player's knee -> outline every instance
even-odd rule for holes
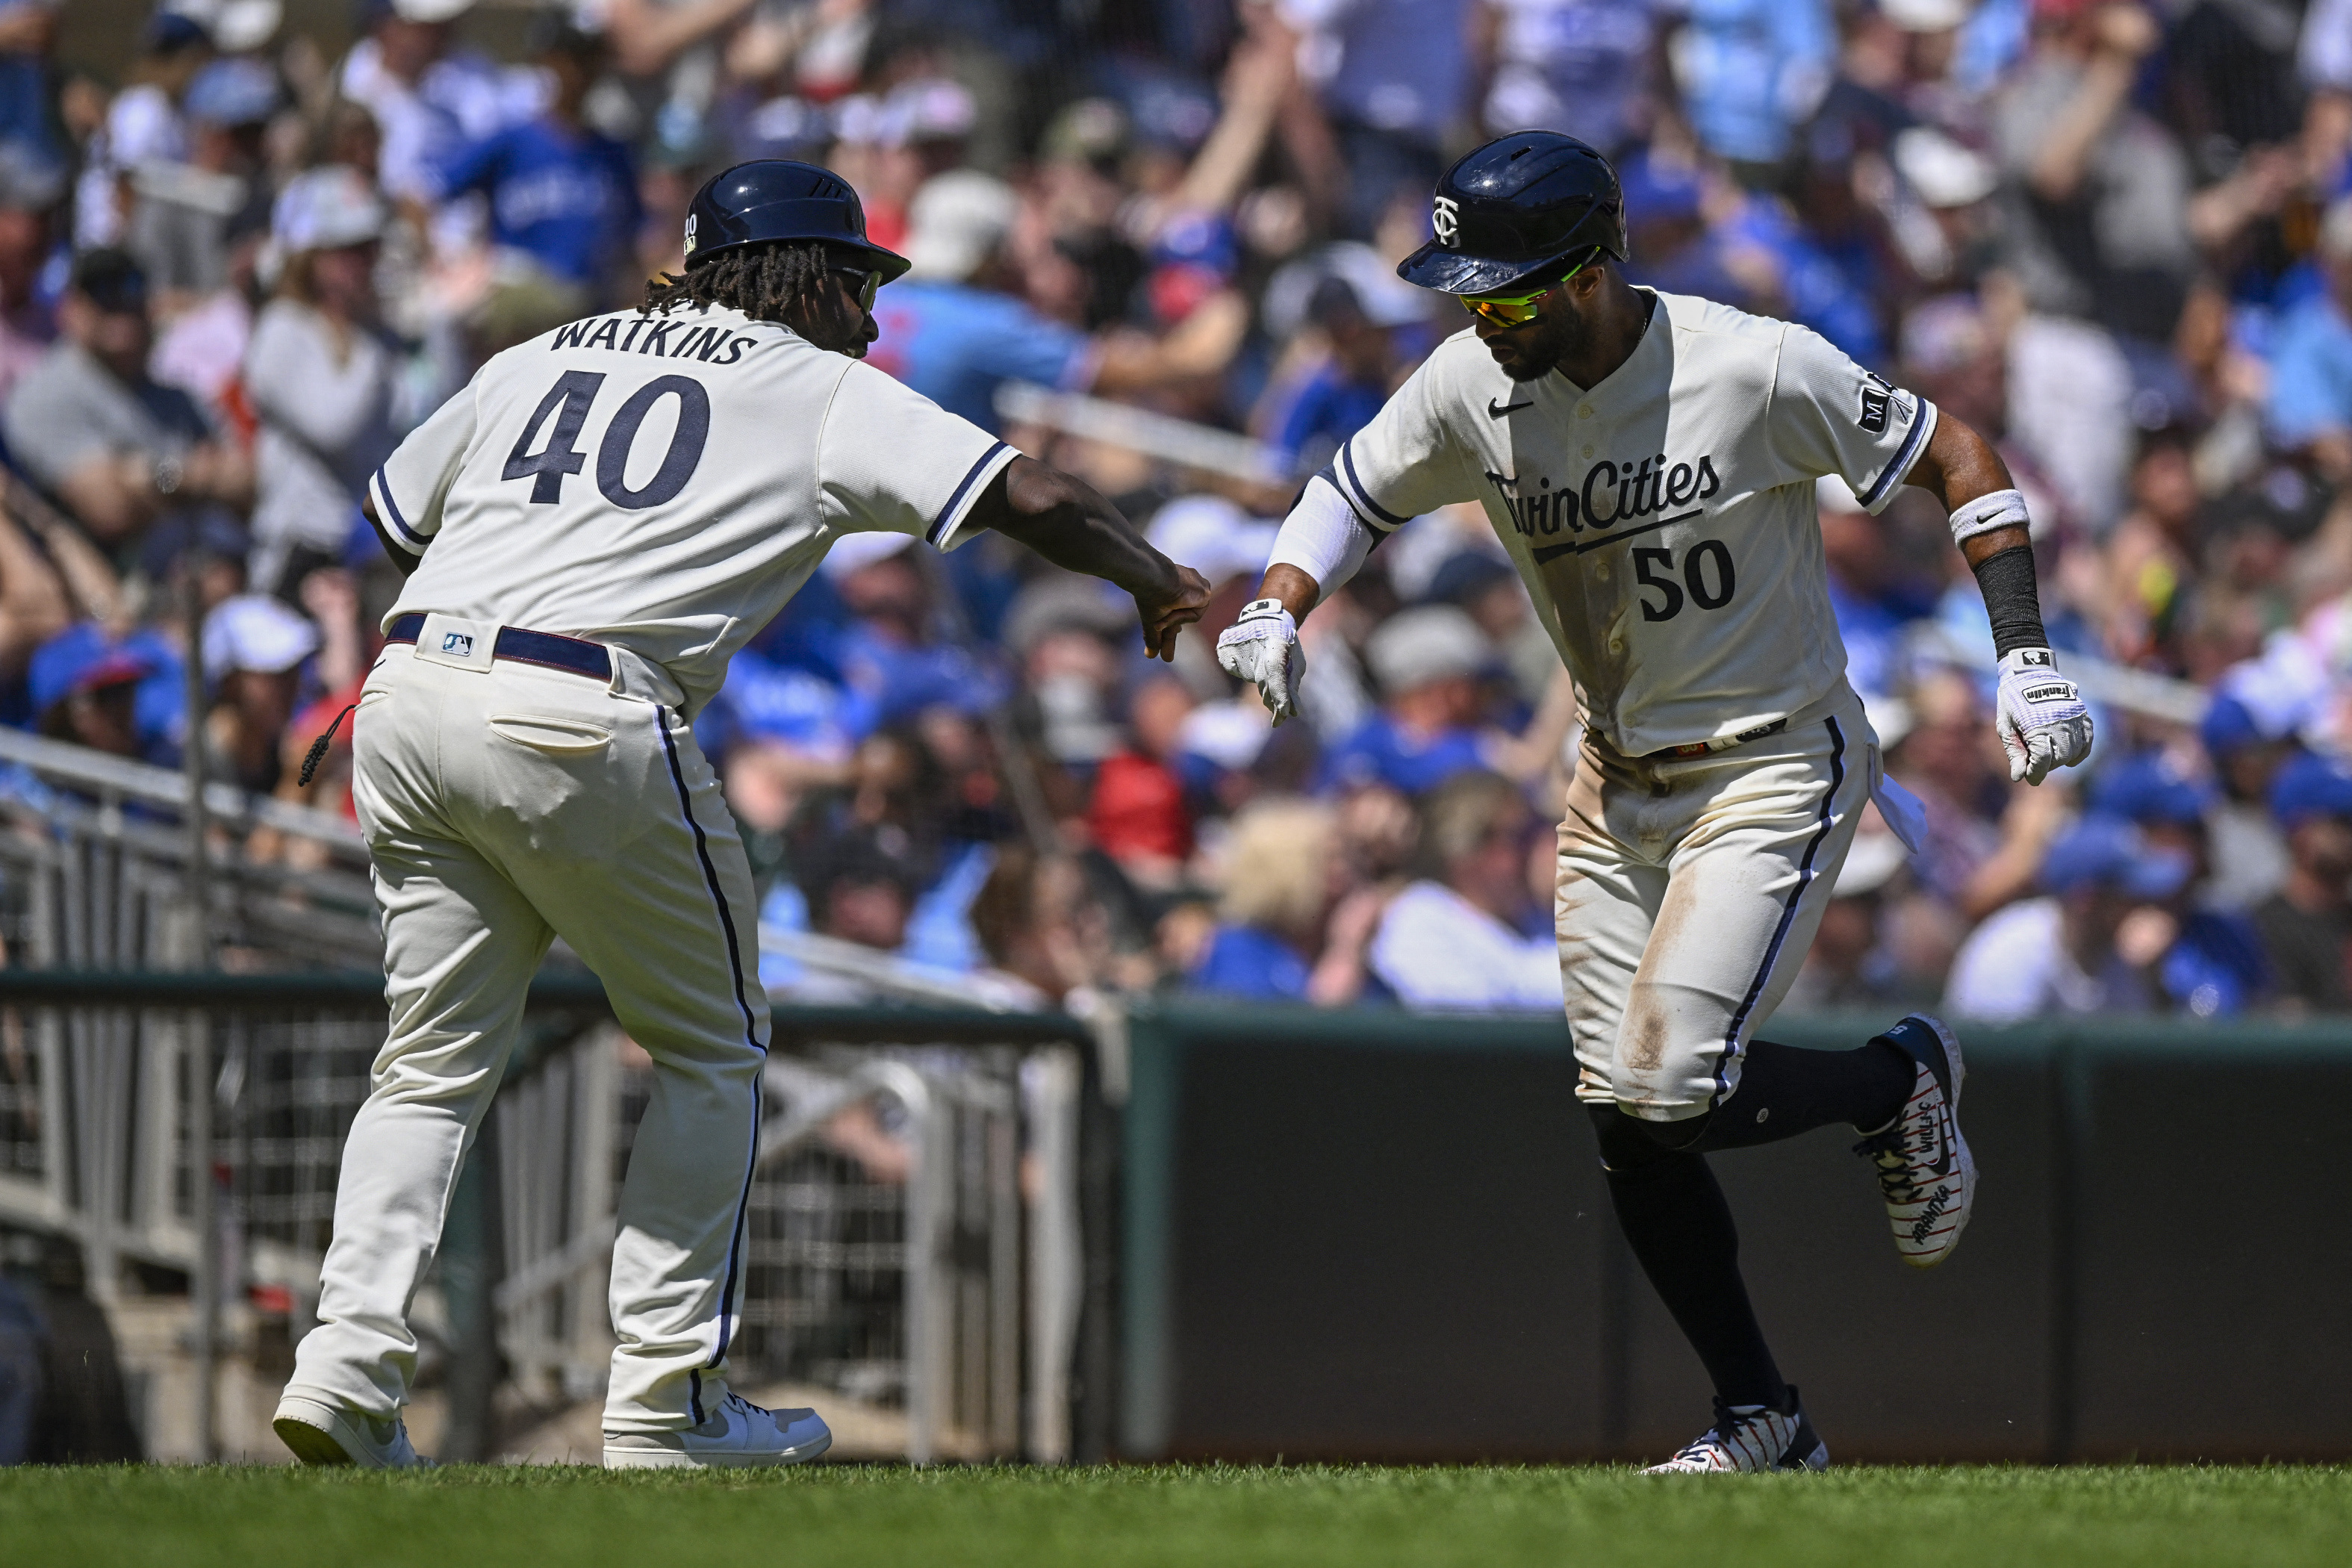
[[[1662,1123],[1630,1115],[1618,1104],[1586,1104],[1600,1142],[1604,1168],[1614,1173],[1630,1173],[1690,1150],[1703,1136],[1712,1114]]]

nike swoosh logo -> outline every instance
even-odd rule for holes
[[[1511,412],[1520,409],[1532,406],[1532,399],[1506,405],[1499,405],[1490,398],[1487,413],[1491,418],[1500,418]]]

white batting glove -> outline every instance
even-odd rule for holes
[[[1255,684],[1276,726],[1298,714],[1297,697],[1305,670],[1295,618],[1278,600],[1269,597],[1251,602],[1244,607],[1237,620],[1218,637],[1217,657],[1221,667],[1232,676]]]
[[[2074,684],[2057,676],[2053,651],[2045,647],[2016,647],[2000,661],[1996,727],[2010,761],[2012,780],[2038,784],[2056,767],[2075,765],[2087,758],[2093,744],[2093,721]]]

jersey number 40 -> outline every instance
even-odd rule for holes
[[[613,504],[625,510],[644,510],[671,501],[683,490],[698,467],[709,437],[710,405],[705,386],[688,376],[667,374],[646,383],[621,405],[607,427],[596,455],[595,479],[601,494]],[[582,471],[588,457],[576,444],[606,376],[605,373],[565,372],[540,402],[506,461],[502,479],[531,479],[530,504],[551,505],[561,501],[564,479]],[[658,469],[646,486],[633,490],[626,486],[626,472],[632,450],[644,423],[657,402],[669,395],[678,398],[678,420]],[[554,419],[543,448],[535,454],[529,449],[551,414]]]

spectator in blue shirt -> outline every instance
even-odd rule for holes
[[[1693,128],[1706,151],[1727,160],[1748,184],[1773,186],[1793,149],[1793,128],[1808,120],[1830,84],[1838,37],[1825,0],[1692,0],[1676,58]]]
[[[551,100],[541,116],[503,129],[460,150],[437,171],[444,198],[478,190],[488,199],[492,240],[510,258],[521,258],[551,296],[569,296],[572,306],[563,320],[592,307],[600,289],[629,258],[642,216],[634,161],[625,145],[591,129],[583,119],[583,105],[602,68],[605,48],[601,37],[576,29],[551,12],[539,20],[534,54],[552,79]]]
[[[1246,807],[1236,818],[1223,857],[1226,869],[1218,922],[1189,974],[1188,988],[1198,993],[1263,1001],[1310,1001],[1322,1006],[1387,998],[1387,990],[1365,970],[1365,952],[1387,898],[1386,889],[1350,889],[1351,875],[1330,809],[1300,800],[1274,798]]]
[[[1318,466],[1377,414],[1399,378],[1394,331],[1370,317],[1351,283],[1337,275],[1323,278],[1310,297],[1306,315],[1329,342],[1328,355],[1293,392],[1274,432],[1273,443],[1300,472]]]
[[[1383,706],[1331,750],[1324,759],[1320,781],[1327,791],[1381,782],[1409,796],[1422,796],[1458,773],[1487,766],[1488,742],[1479,726],[1483,704],[1480,680],[1496,663],[1495,649],[1468,615],[1450,605],[1425,605],[1396,615],[1381,626],[1367,645],[1366,656],[1384,698]]]
[[[1247,311],[1200,310],[1161,339],[1125,333],[1099,340],[1039,312],[1020,297],[1021,276],[1005,249],[1020,204],[1014,192],[1002,182],[973,171],[959,170],[938,175],[922,185],[910,205],[908,252],[913,270],[878,298],[874,311],[880,335],[866,359],[940,405],[992,431],[1003,425],[993,402],[998,387],[1011,380],[1067,391],[1136,392],[1222,371],[1230,361],[1247,325]]]
[[[2321,247],[2327,287],[2290,311],[2275,327],[2268,419],[2273,442],[2283,447],[2305,448],[2337,480],[2352,476],[2352,197],[2343,197],[2328,208],[2322,226]]]

